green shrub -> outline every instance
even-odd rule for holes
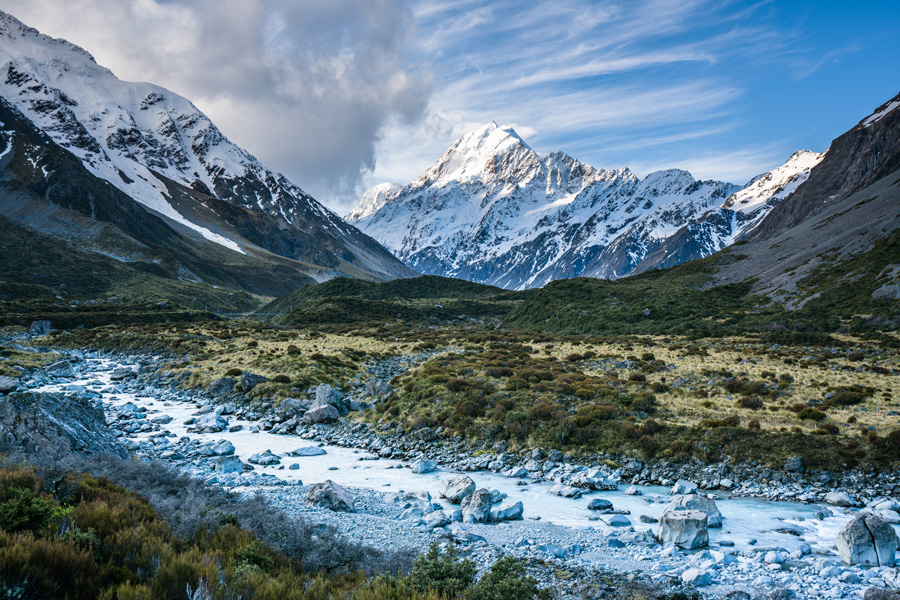
[[[845,390],[836,392],[827,402],[829,404],[835,406],[846,406],[861,404],[865,398],[864,394],[858,392]]]
[[[242,369],[234,367],[229,369],[225,372],[224,376],[229,377],[236,377],[242,375],[243,371]]]
[[[6,499],[0,506],[0,528],[10,532],[29,531],[36,531],[49,525],[53,514],[54,504],[50,499],[38,496],[29,488],[10,488],[2,491]]]
[[[538,589],[536,579],[526,575],[524,563],[520,560],[509,556],[505,556],[497,561],[475,586],[468,590],[464,595],[465,600],[529,600],[541,598],[549,598],[548,594]]]
[[[827,415],[824,413],[814,408],[810,407],[805,407],[800,410],[797,414],[798,418],[802,420],[808,420],[821,421],[825,419]]]
[[[738,403],[739,407],[752,410],[757,410],[763,408],[763,400],[756,396],[745,396],[740,399]]]
[[[629,376],[629,381],[636,382],[646,382],[646,376],[642,373],[634,372],[636,373],[631,373]]]
[[[472,585],[477,571],[477,565],[471,560],[458,560],[458,552],[452,543],[445,552],[441,554],[438,544],[434,541],[425,554],[420,555],[414,562],[410,578],[415,588],[423,592],[428,591],[434,591],[444,596],[449,600],[456,598],[462,598],[464,591]]]

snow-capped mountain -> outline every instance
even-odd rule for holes
[[[705,213],[687,224],[668,238],[635,269],[634,274],[657,268],[666,268],[691,260],[707,256],[724,248],[743,238],[756,228],[771,211],[808,179],[812,168],[819,164],[826,154],[802,150],[794,153],[783,165],[753,179],[742,189],[732,195],[720,206]]]
[[[239,253],[257,253],[262,250],[311,264],[314,278],[335,274],[365,274],[378,279],[413,275],[381,246],[351,226],[284,177],[265,168],[257,159],[230,141],[189,100],[154,84],[122,82],[109,70],[97,64],[88,52],[66,41],[46,36],[0,11],[0,95],[61,146],[76,155],[91,173],[105,180],[145,206],[202,237]]]
[[[430,169],[409,185],[384,184],[367,192],[346,219],[388,247],[409,266],[423,273],[453,276],[514,289],[540,286],[555,279],[579,276],[618,278],[633,273],[643,261],[675,234],[716,211],[729,218],[703,244],[701,255],[709,254],[732,242],[760,219],[801,181],[820,155],[804,152],[795,154],[785,165],[750,182],[745,188],[719,181],[697,181],[687,171],[671,169],[652,173],[641,179],[627,169],[599,170],[558,151],[541,158],[510,128],[491,123],[457,140]]]

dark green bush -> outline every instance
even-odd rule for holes
[[[421,555],[415,560],[410,577],[415,588],[421,591],[435,591],[449,599],[462,598],[464,593],[473,583],[477,570],[476,564],[470,560],[458,560],[458,551],[452,543],[445,552],[441,553],[436,542],[431,545],[426,553]]]
[[[12,488],[3,490],[3,495],[6,499],[0,506],[0,528],[10,532],[31,531],[36,531],[49,525],[53,512],[54,505],[51,500],[36,495],[30,488]]]

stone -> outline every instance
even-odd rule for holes
[[[248,463],[264,466],[270,466],[280,464],[280,460],[278,456],[274,455],[271,451],[267,449],[262,453],[255,454],[248,458]]]
[[[241,390],[245,393],[248,393],[253,390],[256,386],[269,380],[264,376],[245,371],[241,374],[240,383]]]
[[[319,423],[328,424],[336,422],[340,417],[339,411],[333,406],[329,404],[325,404],[311,408],[304,416],[304,420],[310,424],[315,424]]]
[[[120,367],[110,372],[110,381],[123,381],[135,377],[135,371],[128,367]]]
[[[4,394],[8,394],[17,390],[18,389],[19,379],[7,376],[0,376],[0,393]]]
[[[548,489],[548,493],[552,495],[562,496],[567,498],[580,499],[584,492],[580,489],[575,487],[557,483],[552,486]]]
[[[702,548],[708,546],[708,518],[705,512],[693,510],[665,511],[660,519],[657,531],[657,539],[662,544],[673,543],[683,549],[689,549]]]
[[[517,467],[519,468],[515,468],[508,470],[505,474],[505,476],[511,478],[525,478],[529,476],[528,470],[522,467]]]
[[[855,505],[855,502],[847,493],[834,491],[835,492],[828,492],[824,498],[824,502],[831,505],[842,507],[851,507]]]
[[[36,320],[31,323],[30,328],[30,332],[35,335],[40,336],[47,335],[51,330],[51,324],[49,320]]]
[[[219,406],[215,411],[216,413],[224,416],[233,415],[237,412],[237,408],[234,403],[229,402]]]
[[[300,466],[299,463],[293,463],[288,467],[290,471],[291,470],[299,470]]]
[[[311,407],[313,409],[323,406],[328,405],[332,406],[342,415],[348,412],[345,408],[343,402],[343,395],[329,385],[324,383],[317,385],[315,393],[315,398]]]
[[[648,524],[653,524],[658,523],[658,519],[649,515],[642,514],[639,516],[639,520],[641,523]]]
[[[212,447],[211,450],[212,455],[217,456],[224,456],[233,455],[235,451],[235,447],[230,441],[222,439],[217,441]]]
[[[492,499],[490,491],[483,489],[476,489],[473,493],[462,500],[461,506],[463,514],[463,522],[468,523],[484,523],[489,521],[492,503]]]
[[[232,456],[228,456],[226,457],[222,457],[216,460],[214,464],[214,471],[224,474],[235,473],[242,473],[244,465],[238,457]]]
[[[863,596],[863,600],[900,600],[900,594],[892,590],[885,588],[879,588],[871,587],[866,590]]]
[[[214,413],[207,413],[196,418],[192,428],[194,431],[208,433],[217,433],[223,431],[228,425],[228,419]]]
[[[160,425],[164,425],[172,422],[173,418],[170,415],[165,414],[159,415],[150,419],[150,422],[156,424]]]
[[[410,507],[402,512],[399,519],[406,520],[416,520],[422,518],[425,514],[423,509],[419,507]]]
[[[892,526],[877,516],[869,514],[856,517],[845,525],[838,534],[836,542],[840,557],[844,563],[852,565],[858,564],[868,566],[893,566],[895,562],[895,552],[900,544],[900,540]]]
[[[449,479],[443,480],[439,492],[440,497],[444,498],[454,504],[460,504],[464,498],[468,497],[475,491],[476,487],[475,481],[465,475],[459,475]]]
[[[704,512],[708,518],[708,527],[722,527],[722,516],[714,501],[714,500],[695,494],[689,494],[676,497],[670,503],[664,511],[685,510],[698,510]]]
[[[322,448],[313,446],[308,446],[306,447],[298,448],[291,452],[291,455],[297,457],[308,457],[321,456],[327,454],[326,450]]]
[[[643,494],[641,490],[635,486],[631,486],[624,491],[624,495],[637,496],[642,496]]]
[[[626,527],[631,526],[631,522],[628,518],[623,515],[619,514],[615,514],[602,517],[601,518],[608,526],[615,527]]]
[[[437,469],[437,462],[425,459],[419,459],[413,463],[412,468],[412,472],[415,474],[425,474],[433,472]]]
[[[682,573],[681,578],[683,583],[697,587],[707,586],[712,584],[712,578],[709,572],[695,568],[690,568]]]
[[[424,519],[426,526],[433,529],[443,527],[450,524],[451,521],[447,514],[442,510],[436,510],[425,515]]]
[[[211,383],[208,387],[208,392],[213,395],[222,395],[233,390],[238,381],[230,377],[222,377]]]
[[[496,522],[518,520],[523,519],[524,510],[523,503],[519,501],[510,506],[504,507],[490,513],[490,520]]]
[[[804,466],[802,457],[797,456],[789,458],[786,462],[785,461],[784,470],[790,472],[804,472]]]
[[[686,480],[678,480],[673,486],[670,491],[670,495],[687,495],[696,493],[697,489],[697,484]]]
[[[593,498],[589,503],[587,507],[590,510],[612,510],[613,506],[610,501],[602,498]]]
[[[561,559],[566,558],[567,554],[566,550],[561,546],[554,544],[541,544],[536,546],[536,549],[554,558]]]
[[[331,480],[326,480],[325,482],[313,485],[310,489],[307,496],[307,503],[316,506],[338,512],[351,512],[355,510],[355,503],[354,499],[350,493],[342,487]]]

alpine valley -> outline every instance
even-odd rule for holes
[[[122,82],[78,46],[45,36],[0,12],[0,598],[26,600],[284,599],[293,600],[899,600],[900,579],[900,94],[835,138],[825,154],[802,150],[742,187],[669,169],[640,178],[628,169],[600,170],[559,152],[540,157],[510,128],[491,123],[457,140],[416,182],[372,188],[344,220],[232,142],[190,101],[155,85]],[[387,3],[288,2],[224,3],[143,0],[106,5],[231,11],[236,6],[351,6],[382,18]],[[327,12],[342,37],[346,15]]]

